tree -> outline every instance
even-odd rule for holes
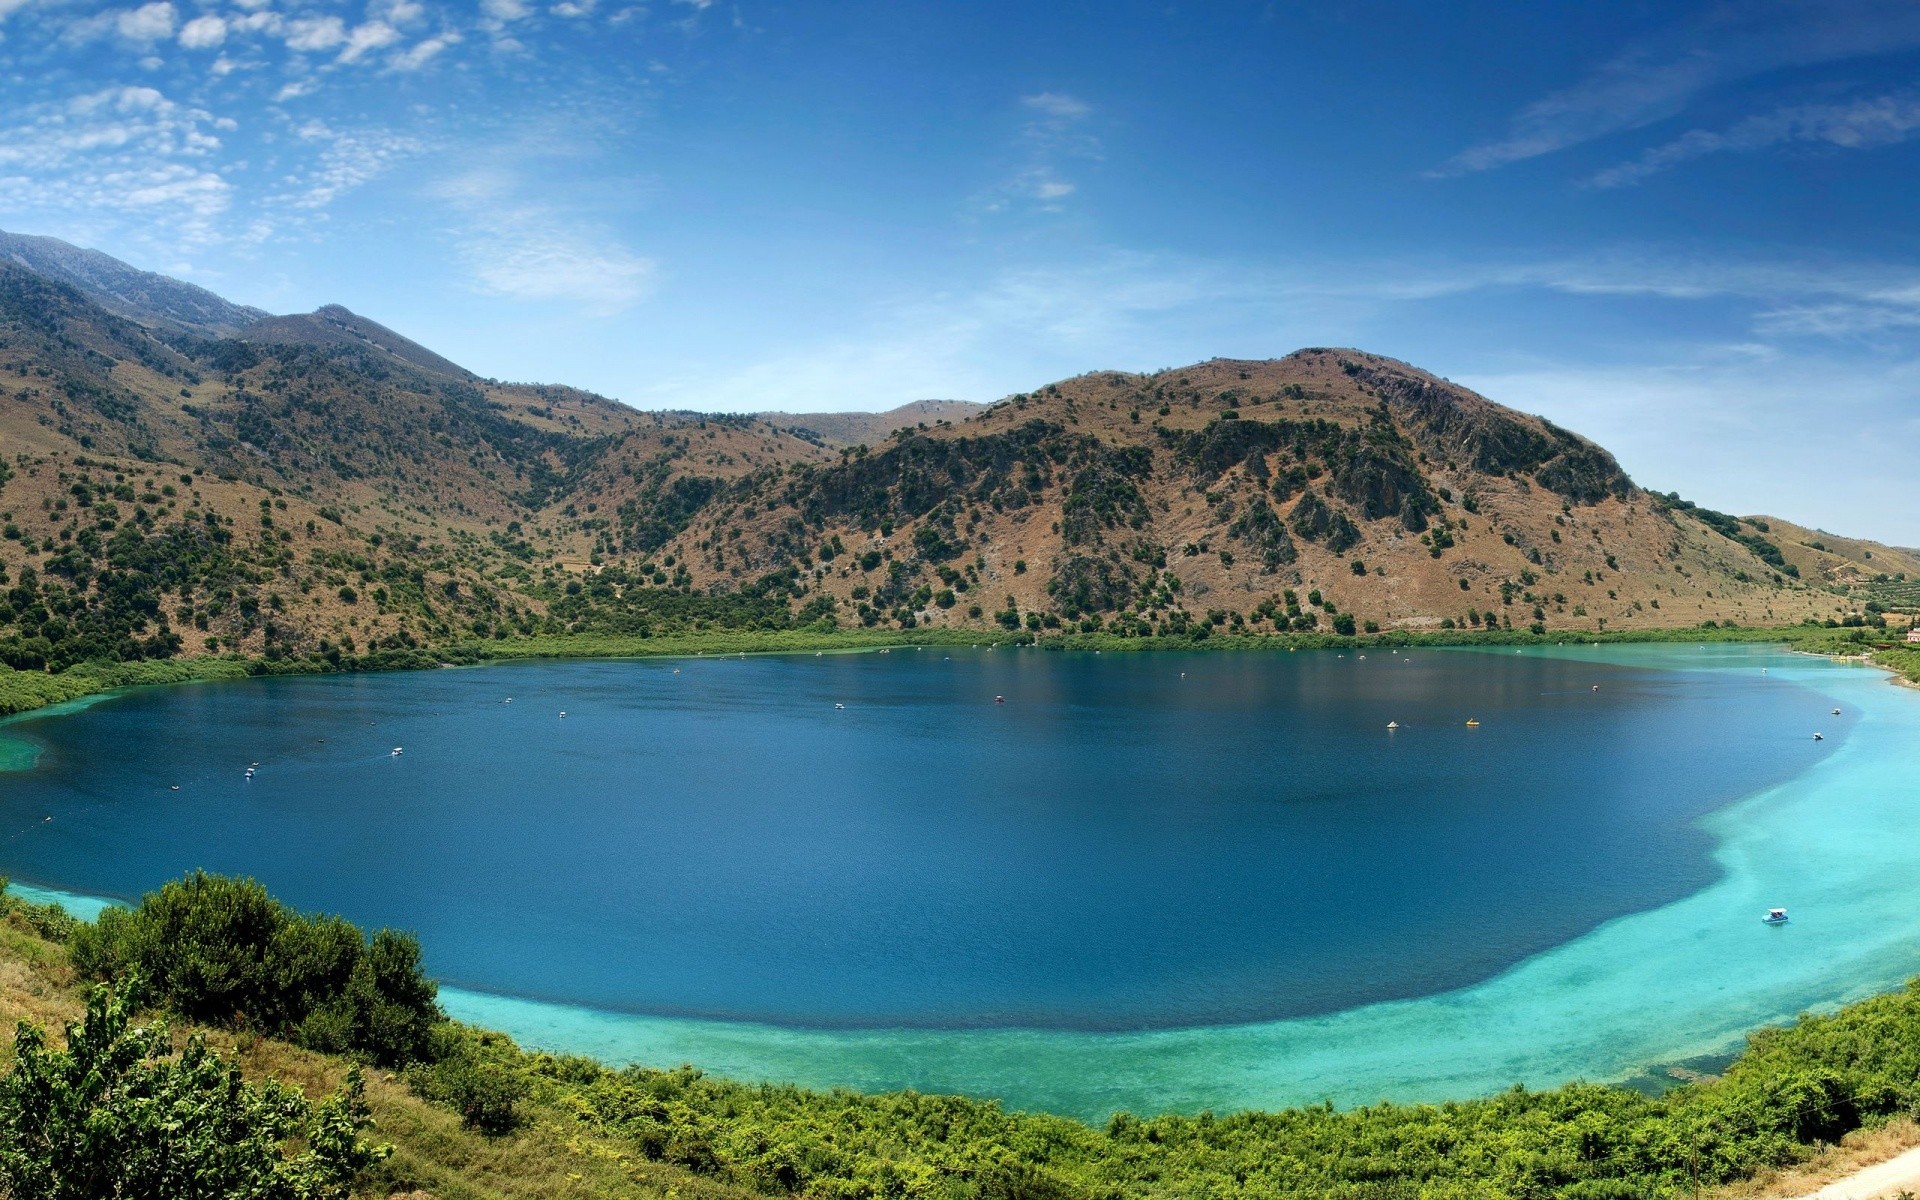
[[[92,989],[82,1023],[66,1025],[66,1050],[49,1049],[44,1031],[25,1021],[17,1027],[15,1068],[0,1083],[0,1191],[12,1200],[89,1200],[101,1196],[133,1200],[333,1200],[346,1197],[355,1176],[392,1152],[359,1140],[370,1121],[359,1073],[351,1072],[344,1087],[315,1106],[297,1091],[271,1081],[254,1086],[195,1035],[176,1057],[165,1028],[130,1023],[136,984]],[[304,1151],[292,1156],[283,1148],[289,1142],[304,1144]]]

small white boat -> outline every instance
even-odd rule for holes
[[[560,718],[564,718],[567,716],[567,712],[565,710],[561,710],[558,714]]]
[[[1591,686],[1591,691],[1596,692],[1600,690],[1600,685],[1596,684]]]
[[[1819,741],[1825,740],[1823,734],[1819,732],[1815,732],[1812,736],[1812,740]]]
[[[834,707],[837,710],[844,710],[845,706],[844,703],[836,703]]]
[[[244,777],[249,780],[254,777],[255,769],[249,766],[244,773]]]
[[[1770,908],[1767,913],[1762,919],[1762,923],[1768,925],[1779,925],[1787,923],[1789,918],[1785,908]]]
[[[1386,727],[1390,732],[1396,730],[1400,727],[1397,721],[1390,721]]]
[[[1841,715],[1841,711],[1838,707],[1831,710],[1831,714],[1836,716]]]
[[[397,746],[390,751],[390,757],[400,757],[403,753],[403,747]]]

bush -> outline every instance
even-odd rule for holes
[[[392,1152],[390,1147],[372,1147],[358,1139],[369,1120],[358,1072],[350,1074],[346,1087],[314,1107],[297,1091],[274,1082],[251,1086],[196,1035],[176,1057],[165,1029],[130,1025],[134,987],[93,989],[83,1022],[66,1026],[66,1049],[49,1049],[44,1031],[24,1021],[17,1027],[16,1066],[0,1083],[0,1192],[13,1200],[90,1200],[95,1197],[253,1197],[262,1200],[344,1200],[356,1175]],[[288,1157],[288,1143],[304,1147],[296,1157]]]
[[[517,1073],[499,1063],[458,1056],[430,1065],[418,1064],[408,1072],[408,1084],[417,1096],[448,1106],[458,1112],[466,1126],[489,1136],[500,1136],[512,1131],[518,1123],[517,1104],[527,1096],[527,1084]]]
[[[0,876],[0,917],[49,941],[62,944],[67,943],[80,923],[57,904],[35,905],[18,897],[5,894],[9,882],[5,876]]]
[[[406,1072],[409,1088],[419,1097],[449,1106],[460,1114],[465,1125],[492,1137],[510,1132],[518,1123],[517,1106],[529,1091],[525,1079],[511,1064],[490,1053],[494,1036],[449,1023],[436,1027],[432,1035],[432,1063],[417,1063]],[[509,1059],[514,1053],[510,1043],[502,1047]]]
[[[425,1055],[429,1030],[439,1018],[436,986],[421,973],[419,943],[410,935],[382,929],[369,942],[358,928],[338,917],[301,915],[275,901],[257,881],[196,873],[144,897],[138,909],[106,909],[95,924],[76,927],[69,947],[74,965],[85,975],[109,981],[137,973],[149,981],[158,999],[185,1018],[208,1023],[246,1026],[325,1052],[359,1055],[381,1065],[400,1065]]]

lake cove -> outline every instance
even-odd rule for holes
[[[290,903],[418,930],[455,1014],[553,1048],[815,1084],[961,1090],[1076,1114],[1466,1096],[1522,1081],[1623,1077],[1648,1064],[1722,1049],[1751,1026],[1894,984],[1919,968],[1920,851],[1904,833],[1920,804],[1896,757],[1911,748],[1920,700],[1874,672],[1759,648],[1627,647],[1547,650],[1105,655],[944,648],[861,655],[524,664],[458,671],[246,681],[134,691],[78,712],[13,721],[0,735],[36,747],[35,766],[4,779],[0,866],[20,879],[81,894],[129,897],[194,867],[257,876]],[[1794,912],[1781,930],[1757,922],[1772,903]]]

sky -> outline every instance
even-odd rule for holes
[[[342,302],[488,377],[579,385],[645,408],[805,411],[884,408],[918,398],[994,399],[1092,369],[1154,370],[1217,356],[1268,359],[1310,345],[1352,346],[1400,358],[1589,435],[1614,451],[1639,483],[1731,512],[1769,512],[1835,531],[1920,546],[1913,447],[1920,446],[1920,10],[1917,0],[1547,3],[1210,0],[1206,3],[679,0],[0,0],[0,229],[61,237],[276,312]]]

